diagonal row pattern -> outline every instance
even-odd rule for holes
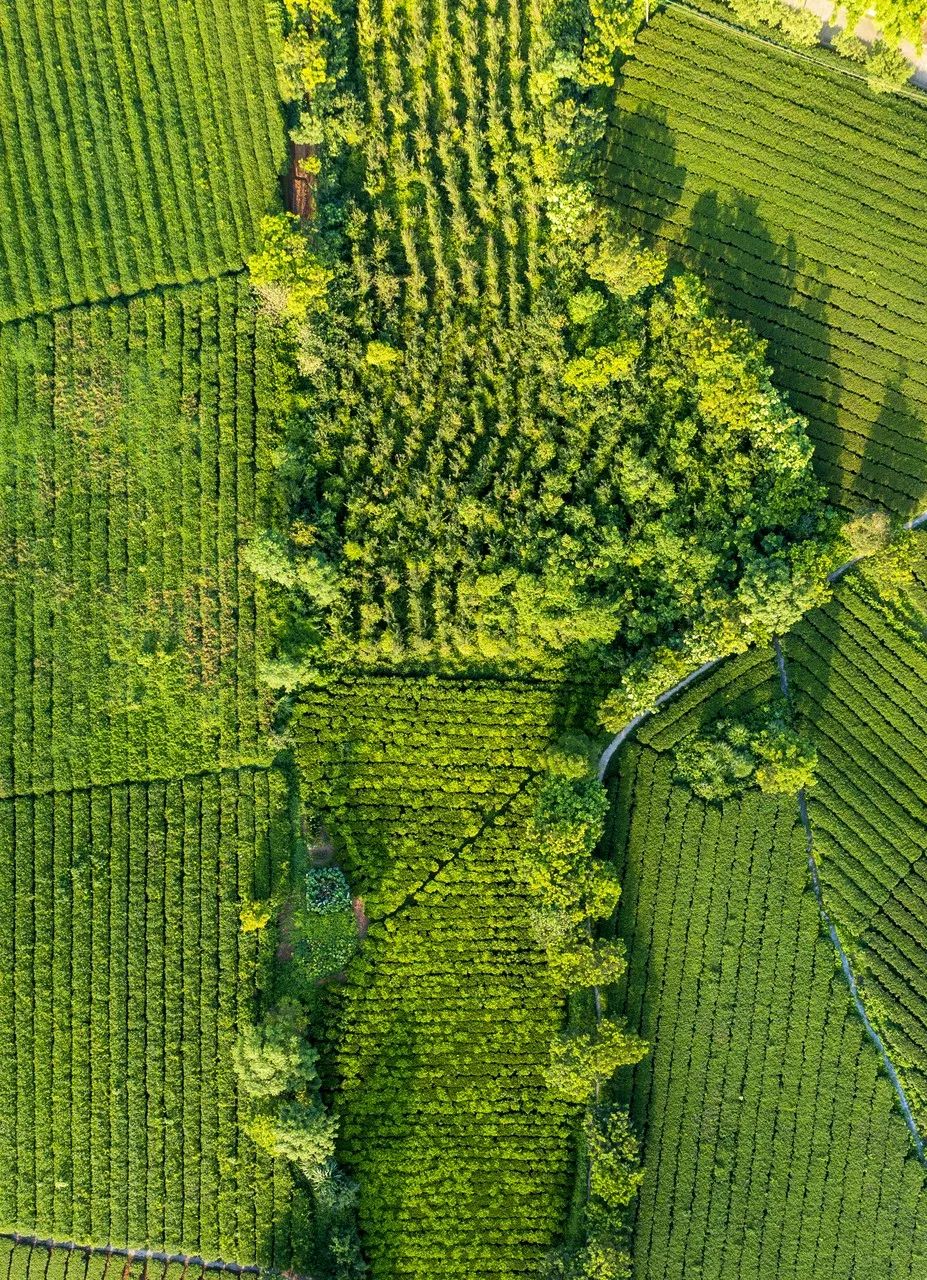
[[[534,1276],[545,1252],[563,1229],[571,1185],[570,1108],[550,1095],[543,1079],[551,1042],[564,1017],[528,923],[529,900],[517,867],[531,802],[525,788],[557,730],[569,722],[571,697],[581,701],[584,691],[544,685],[369,678],[337,685],[305,697],[299,712],[299,764],[309,792],[324,803],[324,819],[371,919],[369,933],[330,1009],[337,1047],[336,1098],[342,1117],[343,1156],[361,1180],[361,1222],[377,1280]]]

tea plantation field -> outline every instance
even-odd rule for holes
[[[731,652],[738,626],[798,615],[820,597],[831,537],[798,411],[807,417],[818,472],[841,511],[876,505],[902,517],[927,506],[927,390],[922,313],[927,274],[926,109],[667,4],[631,41],[621,4],[417,0],[7,0],[0,8],[0,1280],[605,1280],[925,1280],[927,1184],[892,1087],[853,1004],[809,881],[805,830],[795,794],[702,799],[676,775],[678,744],[715,720],[770,708],[781,682],[769,643],[724,662],[641,725],[614,760],[604,841],[600,705],[648,646],[673,660],[680,637]],[[916,555],[894,589],[857,567],[782,640],[796,723],[818,750],[817,780],[806,800],[826,906],[853,962],[862,996],[927,1136],[927,569]],[[722,305],[766,338],[780,402],[759,355],[676,269],[694,264]],[[290,143],[306,161],[304,223],[282,216]],[[319,954],[337,933],[337,961],[307,976],[305,922],[315,911]],[[300,247],[298,287],[275,258],[265,220]],[[610,102],[603,210],[597,110]],[[629,246],[629,230],[670,251],[671,267]],[[655,368],[646,359],[677,326],[687,336]],[[294,294],[327,330],[294,329]],[[713,630],[686,632],[700,595]],[[781,470],[749,470],[764,449]]]
[[[627,222],[699,268],[729,310],[748,321],[767,341],[777,381],[807,420],[816,446],[816,468],[837,503],[853,509],[874,502],[907,516],[927,506],[927,387],[920,326],[920,299],[927,284],[927,181],[922,160],[927,144],[927,108],[918,102],[875,93],[857,79],[742,35],[672,3],[639,34],[634,57],[624,65],[614,110],[605,187]]]
[[[685,695],[667,725],[658,717],[623,754],[615,787],[614,847],[625,885],[617,926],[628,942],[630,962],[623,994],[628,1016],[654,1046],[626,1087],[632,1115],[641,1128],[647,1169],[635,1226],[635,1276],[663,1278],[869,1276],[915,1278],[927,1264],[927,1186],[878,1058],[854,1009],[808,884],[804,837],[795,801],[752,794],[715,806],[674,780],[673,742],[704,715],[711,687]],[[776,683],[771,654],[735,673],[734,705],[748,706]],[[724,705],[724,676],[713,678],[716,704]]]
[[[281,1228],[293,1187],[285,1162],[271,1163],[242,1134],[231,1052],[240,1022],[248,1019],[259,959],[257,935],[239,934],[239,901],[268,894],[289,854],[292,839],[285,777],[271,770],[233,770],[165,782],[137,782],[0,801],[1,1018],[10,1031],[0,1050],[0,1222],[52,1239],[120,1244],[156,1241],[172,1250],[253,1261],[289,1258],[289,1244]]]
[[[257,681],[258,616],[253,581],[241,557],[242,542],[253,529],[267,481],[272,432],[268,414],[274,368],[247,284],[230,279],[3,326],[0,332],[0,565],[0,795],[16,795],[134,779],[162,778],[268,759],[266,731],[269,694]]]
[[[199,280],[241,268],[254,247],[258,222],[272,199],[284,148],[268,19],[272,12],[243,0],[183,0],[178,4],[73,0],[65,6],[16,0],[0,12],[0,170],[4,178],[0,207],[0,321],[175,282]]]
[[[921,1132],[927,1131],[927,960],[924,839],[927,799],[924,716],[927,683],[926,599],[922,578],[915,578],[896,600],[885,602],[870,583],[847,577],[829,608],[811,615],[786,640],[786,656],[797,705],[820,754],[819,782],[809,797],[809,810],[828,906],[853,954],[864,999],[899,1072]]]
[[[334,686],[328,695],[308,698],[300,710],[298,756],[303,775],[344,845],[346,864],[370,918],[369,934],[331,1011],[346,1158],[360,1175],[362,1228],[382,1277],[519,1277],[536,1275],[563,1222],[571,1193],[570,1107],[552,1095],[543,1080],[549,1046],[563,1019],[563,1008],[552,992],[544,957],[528,926],[529,899],[519,869],[519,847],[526,839],[530,803],[524,792],[554,736],[568,726],[584,691],[555,685],[485,684],[368,678]]]

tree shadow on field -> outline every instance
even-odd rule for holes
[[[679,204],[687,174],[685,166],[678,164],[675,134],[669,126],[666,109],[653,102],[637,103],[633,110],[624,109],[615,113],[609,124],[605,139],[603,182],[605,196],[623,209],[626,223],[650,243],[658,237],[662,226]]]
[[[844,500],[850,478],[840,442],[839,409],[841,394],[840,368],[834,357],[828,311],[831,286],[826,279],[807,273],[793,234],[777,240],[761,212],[761,198],[737,191],[706,190],[696,201],[685,238],[684,259],[704,280],[723,311],[745,322],[766,344],[773,382],[795,410],[807,418],[809,434],[815,446],[815,469],[837,502]]]
[[[895,371],[885,385],[880,409],[868,432],[859,465],[855,487],[856,492],[875,506],[890,507],[906,516],[918,515],[927,508],[927,433],[925,429],[924,416],[905,391],[909,378],[908,362],[899,358]]]

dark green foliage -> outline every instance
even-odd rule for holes
[[[700,285],[687,276],[664,281],[665,261],[625,233],[597,195],[593,160],[607,124],[596,94],[637,19],[637,5],[530,5],[517,20],[473,4],[424,13],[412,3],[367,6],[330,43],[356,37],[359,55],[350,80],[369,124],[361,142],[322,147],[316,226],[291,252],[293,297],[302,296],[306,268],[332,274],[329,290],[296,325],[284,290],[271,309],[283,316],[299,370],[280,473],[289,519],[256,543],[250,564],[272,584],[279,617],[271,679],[282,688],[306,684],[319,669],[352,662],[389,668],[497,671],[593,662],[622,669],[633,657],[714,654],[786,626],[821,594],[826,524],[802,425],[771,387],[762,347],[745,330],[715,316]],[[286,286],[280,248],[296,230],[278,222],[256,267],[261,282]]]
[[[273,200],[285,147],[273,70],[274,9],[242,0],[126,1],[117,5],[70,0],[62,13],[51,0],[17,0],[5,7],[3,43],[4,80],[0,92],[0,184],[6,196],[0,209],[0,321],[178,282],[200,281],[241,267],[254,248],[259,221]]]
[[[813,786],[817,754],[812,741],[798,733],[791,723],[787,708],[781,706],[743,721],[723,719],[680,743],[676,750],[677,776],[702,799],[720,801],[742,792],[751,784],[768,794],[796,795],[799,791]]]
[[[562,912],[577,922],[610,916],[617,902],[620,888],[607,863],[593,858],[592,854],[602,834],[608,801],[602,786],[594,776],[571,780],[555,776],[541,781],[536,785],[529,829],[530,841],[523,854],[523,871],[532,893],[542,905]]]
[[[632,1276],[627,1209],[639,1190],[644,1174],[640,1167],[638,1143],[630,1127],[626,1110],[622,1107],[608,1103],[592,1105],[587,1109],[582,1128],[581,1139],[588,1193],[582,1215],[581,1242],[567,1245],[549,1259],[545,1280],[624,1280]]]
[[[613,916],[620,895],[613,869],[595,855],[604,831],[607,797],[591,760],[585,775],[574,769],[579,743],[566,756],[571,768],[562,769],[563,752],[553,760],[557,771],[539,781],[531,824],[532,839],[522,855],[523,867],[537,905],[531,916],[532,932],[547,956],[552,981],[568,993],[569,1024],[552,1040],[545,1079],[554,1096],[588,1107],[583,1131],[578,1137],[577,1181],[563,1245],[549,1260],[548,1276],[614,1280],[631,1275],[625,1225],[617,1212],[610,1220],[609,1211],[625,1208],[641,1178],[634,1170],[636,1148],[617,1110],[602,1101],[610,1092],[617,1070],[637,1064],[649,1047],[610,1011],[605,988],[616,983],[627,969],[623,944],[612,939],[595,937],[596,924]],[[628,1199],[621,1200],[617,1168],[626,1163]]]
[[[332,867],[313,867],[306,872],[306,908],[309,912],[320,915],[342,912],[351,908],[351,895],[347,880],[339,869]]]

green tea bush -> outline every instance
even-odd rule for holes
[[[923,534],[915,533],[897,551],[902,568],[893,572],[891,552],[881,552],[842,579],[827,610],[814,612],[784,643],[789,680],[802,728],[818,749],[817,785],[807,801],[825,903],[854,962],[863,1000],[900,1075],[918,1127],[927,1132],[927,1038],[924,1015],[927,887],[922,876],[922,824],[927,818],[923,716],[919,710],[927,688],[927,649],[924,637],[927,603]]]
[[[129,0],[111,15],[79,0],[61,20],[53,0],[16,0],[10,5],[0,106],[4,140],[0,179],[7,196],[0,211],[0,322],[43,314],[77,303],[103,301],[169,285],[203,281],[240,270],[258,242],[260,219],[276,201],[285,148],[273,62],[279,18],[271,9],[256,15],[249,0],[203,5]]]
[[[927,1188],[895,1099],[848,995],[845,980],[809,889],[805,837],[794,797],[766,797],[755,788],[717,807],[673,782],[672,750],[629,743],[613,785],[617,818],[609,833],[625,887],[615,927],[628,944],[628,974],[616,1006],[633,1031],[652,1042],[651,1053],[627,1076],[623,1090],[635,1129],[643,1136],[645,1173],[637,1194],[630,1245],[637,1274],[660,1280],[724,1280],[736,1276],[833,1275],[835,1257],[843,1275],[912,1276],[912,1251],[927,1248]],[[883,720],[874,725],[865,676],[860,683],[860,726],[821,717],[819,784],[807,805],[827,886],[850,883],[881,893],[874,875],[887,845],[844,804],[876,800],[875,778],[859,783],[874,761],[857,733],[872,724],[872,744],[892,742],[891,769],[904,769],[904,732],[887,739]],[[837,711],[840,683],[814,692],[809,680],[800,698],[820,697]],[[851,840],[864,863],[856,867],[836,847]],[[825,1113],[841,1125],[839,1144],[820,1125]],[[856,758],[856,773],[838,776],[830,765]],[[793,696],[800,677],[796,658],[787,654]],[[834,791],[823,788],[825,743]],[[815,611],[801,627],[802,634],[826,611]],[[753,1230],[755,1206],[761,1205],[762,1230]],[[831,912],[838,911],[834,891],[824,888]],[[870,1195],[874,1167],[883,1194]],[[774,678],[775,665],[768,649],[765,660]],[[838,616],[836,601],[825,616]]]
[[[92,1241],[270,1266],[304,1259],[301,1218],[290,1209],[300,1196],[289,1167],[248,1136],[254,1107],[314,1075],[314,1053],[278,1027],[262,1038],[251,1030],[254,1002],[269,983],[274,945],[267,930],[243,933],[240,920],[242,901],[268,901],[278,889],[293,840],[285,776],[275,769],[231,769],[177,779],[132,782],[0,800],[0,1012],[6,1024],[17,1023],[18,1055],[4,1057],[0,1077],[0,1115],[17,1123],[0,1122],[0,1223],[46,1239]],[[58,1158],[65,1136],[74,1164]],[[28,1085],[35,1102],[17,1106]],[[35,895],[21,892],[28,873]],[[84,1254],[72,1260],[83,1276]]]

